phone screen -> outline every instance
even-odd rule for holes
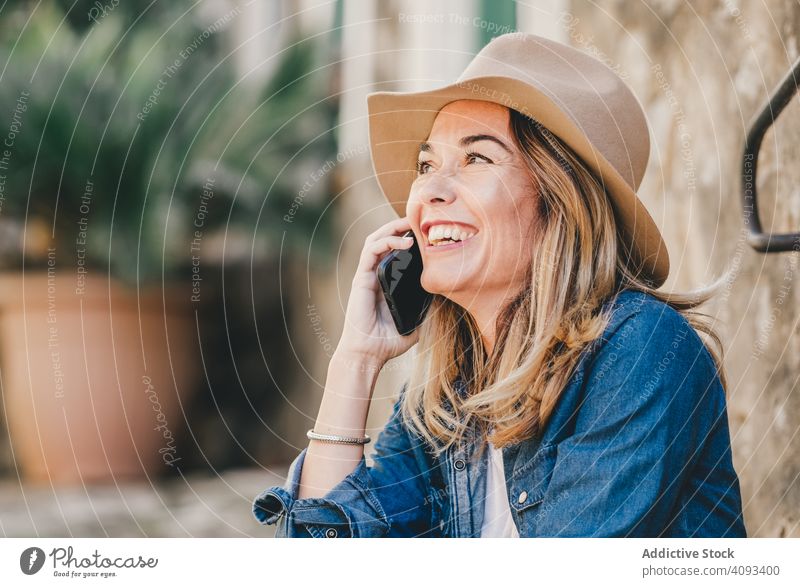
[[[377,274],[388,306],[398,332],[402,335],[411,334],[422,321],[433,295],[423,289],[420,281],[423,267],[421,253],[413,231],[408,231],[402,236],[409,236],[414,238],[414,244],[408,249],[401,249],[393,250],[382,259],[377,268]]]

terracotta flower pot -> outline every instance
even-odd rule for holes
[[[179,465],[181,449],[176,437],[185,420],[182,408],[194,388],[199,369],[194,315],[188,292],[150,291],[138,294],[101,275],[80,280],[75,272],[55,271],[0,275],[0,361],[2,389],[14,457],[28,481],[70,484],[149,476]]]

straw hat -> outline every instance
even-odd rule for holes
[[[463,99],[483,100],[505,105],[537,120],[576,152],[603,182],[612,203],[621,239],[630,252],[633,265],[658,287],[666,280],[669,272],[668,252],[659,230],[636,193],[646,168],[650,150],[649,131],[642,107],[627,85],[608,67],[596,59],[572,47],[530,34],[510,33],[495,38],[476,55],[455,83],[435,90],[419,92],[375,92],[367,95],[370,146],[373,165],[382,192],[397,213],[403,217],[411,185],[415,177],[420,143],[427,139],[438,111],[452,101]]]

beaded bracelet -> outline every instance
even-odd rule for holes
[[[367,435],[362,438],[350,437],[335,435],[318,434],[311,429],[309,429],[306,436],[310,439],[333,443],[344,444],[368,444],[372,439]]]

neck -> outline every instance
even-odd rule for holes
[[[461,304],[471,316],[475,322],[478,328],[484,348],[488,356],[491,356],[495,346],[496,338],[496,322],[499,315],[507,301],[502,295],[482,295],[476,298],[473,294],[469,304]]]

